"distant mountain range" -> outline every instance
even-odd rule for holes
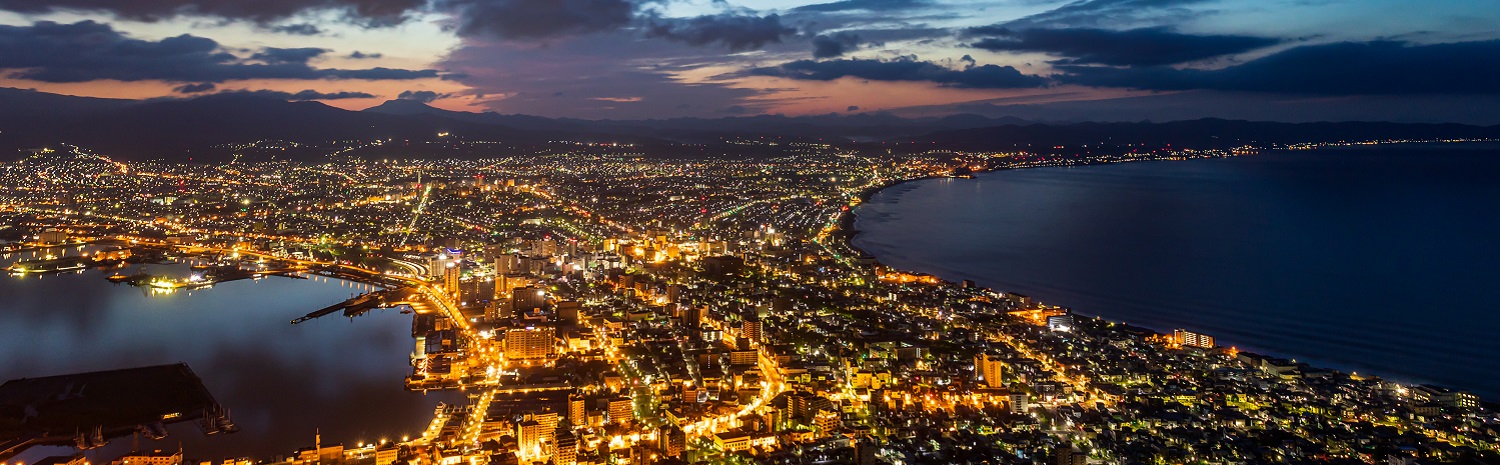
[[[1294,143],[1387,140],[1500,139],[1500,126],[1475,126],[1471,125],[1373,122],[1336,122],[1290,123],[1241,121],[1207,118],[1203,119],[1160,123],[1134,122],[1010,125],[991,127],[942,131],[901,139],[920,144],[931,144],[957,150],[989,150],[1047,146],[1112,145],[1142,145],[1147,147],[1230,148],[1248,145],[1259,146]]]
[[[62,143],[72,143],[115,156],[138,159],[176,159],[224,152],[212,146],[268,140],[315,143],[338,140],[393,139],[414,142],[436,141],[440,132],[464,140],[500,141],[518,148],[558,140],[631,143],[652,146],[719,143],[731,139],[770,137],[850,143],[919,143],[927,146],[971,150],[1001,150],[1027,146],[1143,143],[1154,146],[1224,147],[1253,142],[1294,142],[1407,138],[1500,138],[1500,126],[1485,127],[1453,124],[1345,123],[1271,123],[1209,119],[1163,123],[1035,123],[1011,117],[992,118],[968,113],[943,117],[906,118],[884,113],[787,117],[776,115],[716,118],[682,118],[647,120],[589,120],[449,111],[411,100],[393,100],[362,111],[350,111],[315,102],[290,102],[252,94],[221,94],[188,99],[123,100],[67,96],[20,89],[0,88],[0,150],[10,153]]]
[[[924,118],[905,118],[883,113],[864,113],[849,115],[820,115],[793,117],[774,115],[714,118],[680,118],[641,120],[587,120],[563,118],[556,119],[523,115],[504,115],[492,112],[476,113],[442,110],[414,100],[392,100],[362,111],[405,116],[420,115],[438,116],[455,120],[506,126],[520,129],[542,131],[583,132],[622,135],[641,135],[658,139],[686,143],[707,143],[720,141],[727,138],[768,136],[855,141],[880,141],[895,136],[912,136],[944,130],[988,127],[1007,124],[1024,124],[1028,121],[1008,117],[992,118],[969,114]]]

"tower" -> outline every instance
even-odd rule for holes
[[[977,377],[991,387],[1003,387],[1002,377],[1004,362],[995,355],[986,353],[981,353],[975,356],[974,366],[976,378]]]

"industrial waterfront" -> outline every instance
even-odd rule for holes
[[[0,351],[13,355],[0,368],[0,380],[181,362],[187,362],[204,380],[207,387],[230,412],[240,432],[206,437],[190,425],[171,426],[171,435],[159,442],[142,439],[141,448],[175,449],[180,445],[199,456],[272,458],[293,455],[296,449],[313,443],[315,432],[353,442],[388,440],[416,434],[430,419],[437,402],[455,397],[408,392],[403,385],[412,348],[411,317],[394,309],[376,310],[354,321],[336,316],[291,326],[288,321],[314,310],[372,290],[370,285],[319,276],[302,279],[271,277],[217,283],[209,287],[171,291],[112,283],[104,278],[118,271],[92,270],[0,278]],[[193,272],[186,264],[146,264],[151,274],[187,278]],[[129,437],[112,440],[117,455],[130,449]]]

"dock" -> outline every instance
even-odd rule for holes
[[[318,318],[342,311],[344,316],[352,318],[377,308],[388,308],[408,304],[421,293],[416,289],[411,287],[404,287],[395,289],[389,289],[363,294],[344,301],[309,313],[290,322],[294,324],[299,324],[306,321]]]
[[[185,363],[166,365],[12,380],[0,385],[0,460],[5,460],[33,446],[73,446],[85,449],[103,446],[110,438],[128,436],[142,429],[158,429],[161,424],[196,421],[207,435],[238,430],[228,419],[227,410],[214,399],[201,380]]]
[[[215,284],[246,279],[256,279],[267,276],[279,276],[297,279],[308,279],[303,274],[309,270],[302,267],[295,267],[261,270],[251,270],[228,266],[219,267],[201,267],[196,269],[205,270],[201,277],[191,277],[187,279],[173,279],[161,276],[155,276],[144,273],[140,273],[129,275],[112,275],[105,278],[114,283],[127,283],[134,286],[155,288],[164,290],[191,289],[210,286]]]

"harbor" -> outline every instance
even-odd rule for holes
[[[355,323],[326,318],[294,325],[287,322],[317,309],[388,288],[337,277],[335,272],[299,268],[278,260],[190,252],[176,248],[166,261],[122,267],[90,268],[65,273],[30,273],[0,280],[0,290],[14,310],[0,313],[0,352],[27,355],[9,358],[0,367],[0,380],[185,362],[231,416],[240,433],[204,435],[195,421],[145,423],[138,437],[143,449],[184,450],[206,457],[258,457],[272,460],[309,441],[314,431],[343,440],[365,439],[371,442],[417,434],[438,402],[452,399],[435,393],[425,396],[407,391],[401,382],[412,370],[406,363],[412,349],[410,316],[364,307]],[[141,421],[125,425],[83,425],[84,445],[108,444],[95,450],[107,455],[128,450]],[[78,434],[69,433],[29,444],[77,446]],[[185,284],[169,290],[149,284],[156,279]],[[39,458],[27,452],[12,458],[30,464]],[[382,405],[378,416],[372,416],[369,405]],[[200,410],[182,409],[183,415],[200,415]],[[96,439],[93,429],[103,426]]]
[[[13,274],[38,274],[67,272],[99,267],[118,267],[133,263],[144,263],[166,259],[161,250],[152,250],[139,253],[132,247],[113,247],[91,253],[83,252],[85,245],[79,245],[80,254],[74,255],[66,255],[66,248],[38,249],[49,252],[40,258],[20,259],[8,266],[6,270]],[[61,256],[54,254],[52,250],[59,250],[63,252]]]
[[[115,438],[142,432],[158,438],[165,437],[165,424],[194,422],[207,436],[239,430],[230,419],[228,410],[218,403],[195,372],[184,363],[167,365],[12,380],[0,385],[0,437],[9,438],[0,444],[0,459],[6,459],[29,447],[43,445],[73,446],[81,450],[101,448]]]
[[[404,288],[383,290],[360,295],[347,300],[309,313],[290,322],[294,325],[342,311],[344,316],[351,318],[362,315],[374,309],[381,308],[391,308],[410,304],[416,299],[422,298],[419,291],[415,288],[405,287]]]
[[[184,278],[152,275],[143,272],[126,275],[122,274],[109,275],[106,279],[114,283],[123,283],[135,286],[168,291],[209,287],[219,283],[248,279],[258,279],[269,276],[279,276],[297,279],[308,279],[302,274],[307,272],[307,268],[298,266],[270,269],[247,269],[235,264],[226,265],[194,266],[190,275]]]

